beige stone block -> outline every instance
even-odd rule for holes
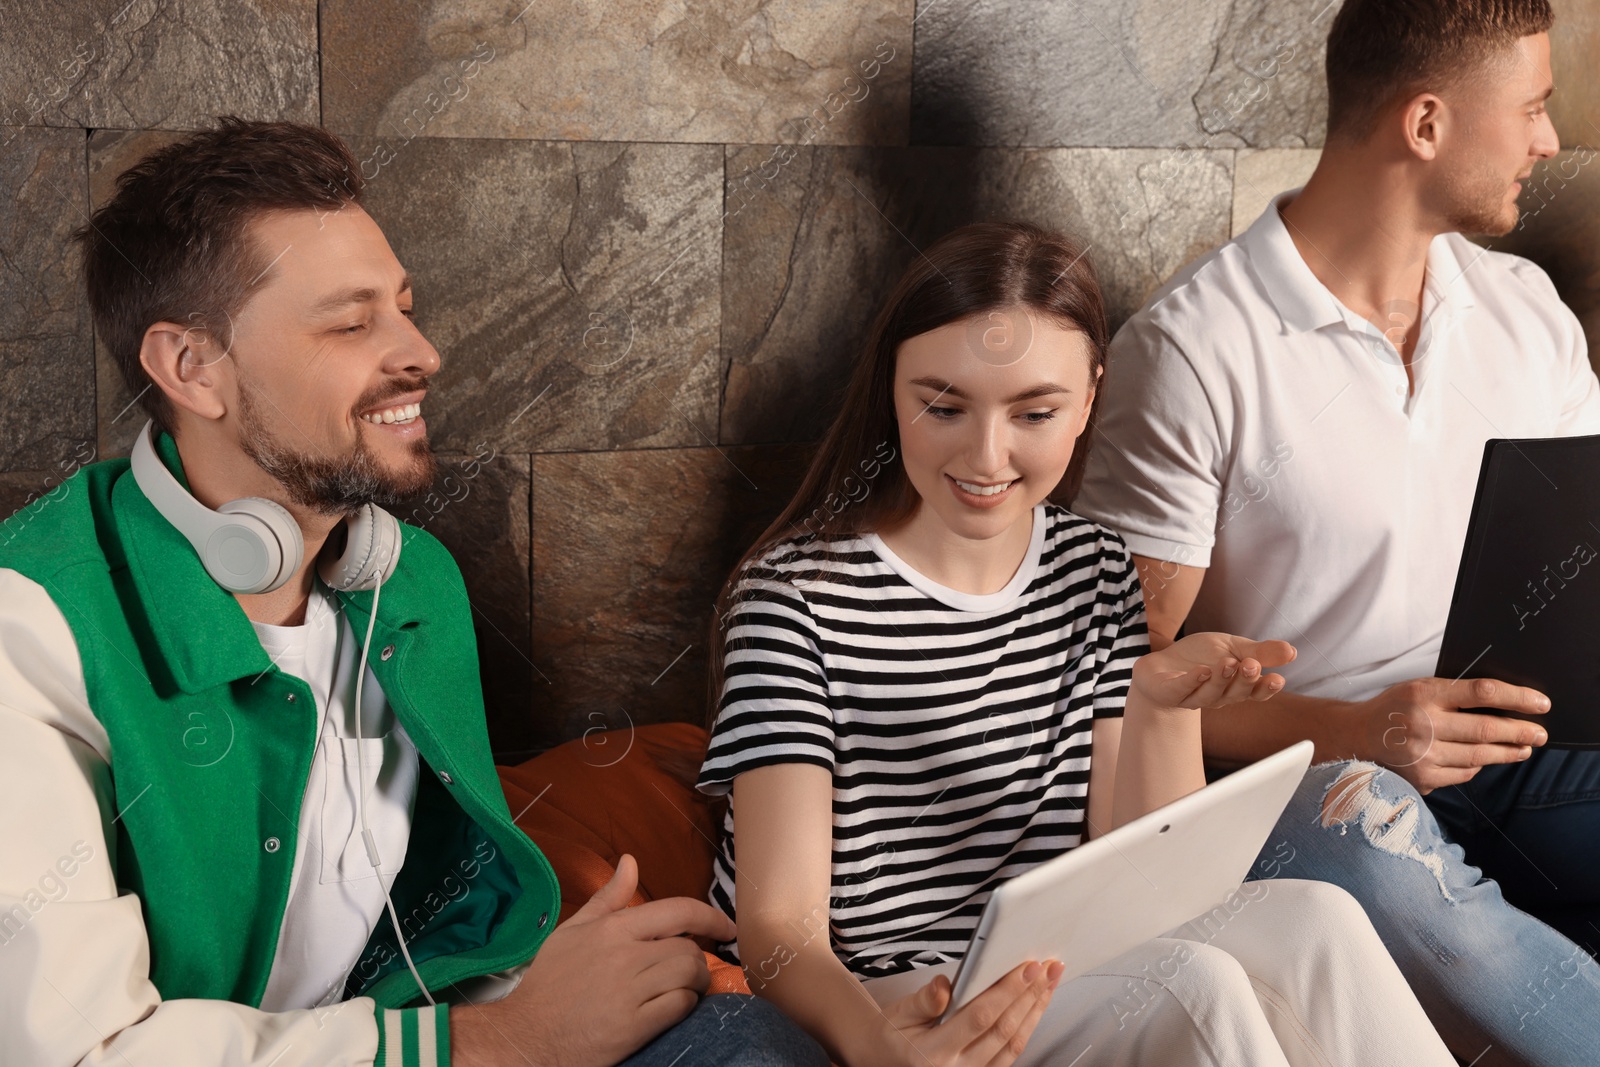
[[[318,121],[317,3],[313,0],[176,0],[115,0],[109,3],[9,3],[0,25],[0,53],[6,57],[6,77],[0,81],[0,123],[130,129],[204,127],[220,114],[235,114],[244,118]]]
[[[1240,3],[1178,3],[1171,0],[1087,0],[1071,3],[1031,3],[1024,0],[976,0],[958,4],[922,2],[917,22],[917,64],[911,123],[913,143],[1022,146],[1183,146],[1207,148],[1320,144],[1325,124],[1324,44],[1333,6],[1322,0],[1252,0]]]
[[[528,4],[480,0],[440,0],[424,10],[375,0],[335,0],[322,6],[324,119],[332,129],[374,136],[402,136],[425,129],[430,136],[625,141],[904,144],[911,77],[911,0],[730,0],[713,4],[644,4],[631,0],[543,0]]]
[[[665,721],[704,721],[707,708],[707,648],[715,598],[736,561],[791,499],[808,461],[807,449],[792,447],[708,448],[535,455],[533,459],[533,636],[539,727],[567,740],[590,731]]]
[[[1600,273],[1595,255],[1600,246],[1600,151],[1588,147],[1565,152],[1537,166],[1518,203],[1522,213],[1516,228],[1505,236],[1479,239],[1488,248],[1524,256],[1540,265],[1550,276],[1563,300],[1575,311],[1588,337],[1590,360],[1600,366]]]
[[[432,489],[393,511],[397,517],[432,534],[448,549],[463,573],[476,637],[489,734],[494,752],[523,753],[549,740],[540,731],[536,712],[543,707],[545,694],[533,668],[531,641],[531,589],[530,464],[527,455],[500,454],[491,450],[467,455],[441,455],[439,474]]]
[[[94,444],[94,373],[91,318],[80,278],[80,251],[70,234],[88,220],[82,132],[74,129],[0,128],[0,138],[8,143],[0,158],[0,198],[9,208],[0,218],[0,397],[4,397],[4,418],[0,420],[0,469],[53,469]]]
[[[656,144],[589,144],[433,138],[389,142],[358,138],[351,143],[371,179],[365,204],[414,280],[417,325],[442,354],[429,420],[436,447],[472,452],[485,442],[504,452],[693,445],[714,440],[718,395],[718,277],[721,237],[721,149],[711,146]]]
[[[1279,193],[1303,186],[1314,170],[1321,153],[1320,149],[1275,149],[1253,150],[1245,149],[1238,152],[1235,160],[1231,234],[1237,236],[1252,224]]]
[[[1600,53],[1600,4],[1592,0],[1551,0],[1557,19],[1550,35],[1552,72],[1556,90],[1549,103],[1549,113],[1565,148],[1600,145],[1600,83],[1595,76],[1595,59]]]

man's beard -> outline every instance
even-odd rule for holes
[[[285,489],[292,503],[332,515],[349,515],[369,503],[391,508],[431,487],[437,474],[437,460],[425,436],[411,443],[412,464],[402,471],[386,471],[359,433],[352,451],[342,456],[326,458],[298,452],[277,439],[268,428],[246,382],[239,381],[239,413],[242,450]],[[419,382],[409,388],[421,388]]]
[[[1510,232],[1517,224],[1519,213],[1515,206],[1506,204],[1505,199],[1509,183],[1489,169],[1485,169],[1450,181],[1444,189],[1449,200],[1445,216],[1453,232],[1476,235],[1501,236]]]

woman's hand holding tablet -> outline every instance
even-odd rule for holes
[[[1006,1067],[1023,1052],[1025,1045],[1044,1012],[1064,970],[1059,960],[1027,961],[1006,974],[944,1021],[939,1021],[949,1004],[953,988],[949,979],[941,974],[912,994],[883,1008],[895,1032],[881,1062],[918,1067]]]

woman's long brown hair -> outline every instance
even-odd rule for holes
[[[892,397],[897,351],[904,341],[949,324],[1005,308],[1026,307],[1066,328],[1080,331],[1089,342],[1090,382],[1099,377],[1096,398],[1105,387],[1104,369],[1109,335],[1102,292],[1085,251],[1068,236],[1020,221],[974,223],[950,232],[920,255],[903,274],[872,323],[836,416],[793,499],[736,564],[719,595],[710,635],[710,682],[708,723],[714,720],[721,696],[725,631],[735,589],[750,564],[784,540],[814,535],[818,540],[890,529],[911,518],[919,501],[899,459],[899,431]],[[1096,420],[1092,414],[1088,425],[1078,439],[1067,470],[1050,495],[1052,500],[1068,504],[1081,484]],[[850,485],[865,486],[865,495],[855,500]]]

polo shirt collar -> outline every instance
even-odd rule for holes
[[[1433,297],[1436,308],[1447,309],[1452,316],[1476,305],[1475,291],[1468,277],[1478,259],[1488,254],[1488,250],[1474,246],[1465,263],[1457,254],[1453,245],[1445,235],[1435,237],[1429,245],[1425,275],[1425,290]]]
[[[1261,215],[1238,239],[1254,271],[1279,315],[1285,332],[1303,332],[1346,321],[1341,307],[1330,291],[1316,277],[1298,251],[1279,212],[1279,206],[1299,193],[1297,187],[1274,198]]]
[[[143,609],[148,630],[176,685],[184,692],[195,693],[276,669],[238,600],[212,579],[190,542],[149,502],[129,469],[118,480],[113,490],[113,515],[126,551],[128,570]],[[412,598],[390,594],[386,587],[374,633],[389,634],[423,620]],[[155,440],[155,452],[187,492],[188,486],[177,445],[171,436],[162,432]],[[354,609],[363,631],[372,596],[371,592],[339,593],[345,607]]]
[[[1361,329],[1365,321],[1347,311],[1310,269],[1294,243],[1278,208],[1299,193],[1299,187],[1276,196],[1257,220],[1237,239],[1279,316],[1285,333],[1308,331],[1343,322]],[[1467,275],[1473,262],[1462,263],[1445,235],[1437,236],[1429,244],[1424,284],[1436,307],[1448,307],[1453,315],[1476,304]]]

